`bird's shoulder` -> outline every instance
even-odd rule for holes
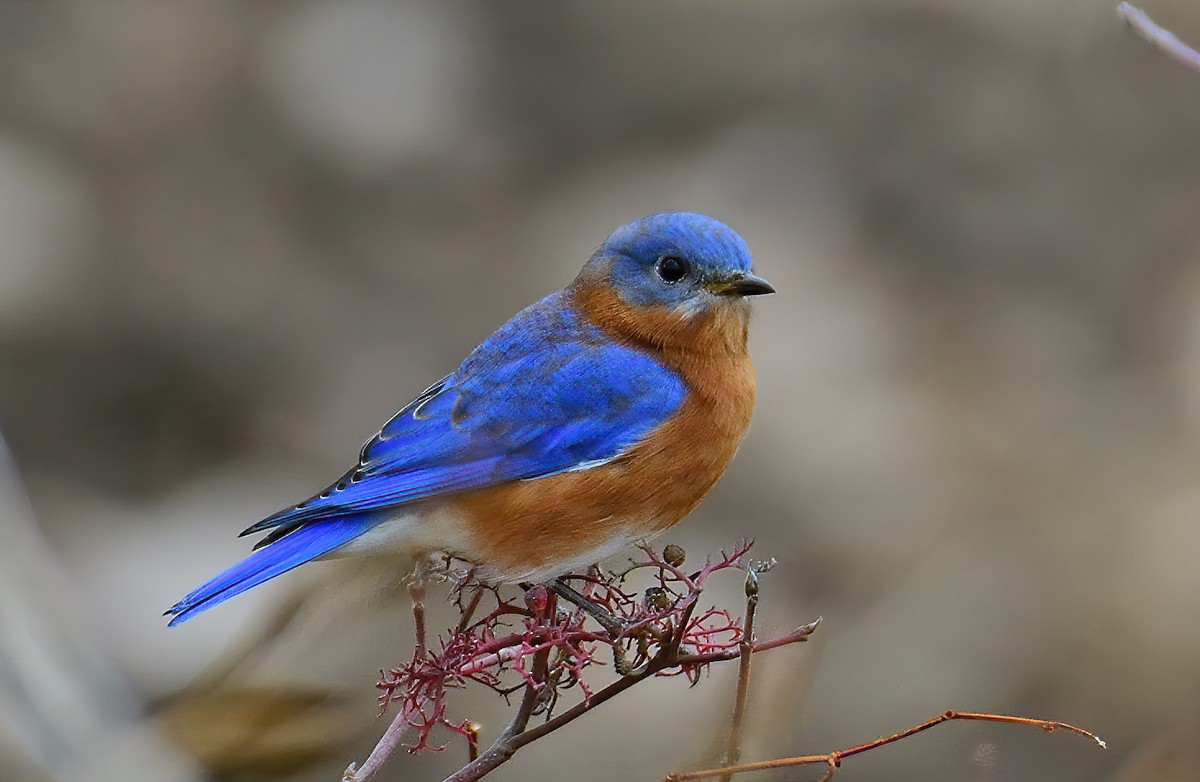
[[[546,427],[586,420],[609,426],[637,423],[637,419],[660,420],[681,402],[687,388],[679,374],[644,348],[627,344],[586,319],[566,292],[558,292],[521,311],[474,350],[446,382],[440,393],[453,396],[452,424],[461,428],[494,430],[497,420],[524,427],[531,419]]]
[[[398,412],[362,450],[360,465],[369,471],[384,461],[391,470],[399,466],[393,459],[398,453],[411,451],[400,440],[428,447],[437,442],[473,453],[510,451],[528,446],[529,442],[569,442],[572,437],[588,443],[598,436],[625,439],[663,421],[679,407],[688,392],[684,379],[650,352],[616,339],[580,315],[568,295],[560,291],[521,311],[480,344],[456,369]]]
[[[612,338],[581,315],[565,291],[559,291],[533,304],[516,314],[471,352],[453,375],[459,382],[489,374],[499,368],[518,365],[527,360],[538,359],[551,363],[556,357],[575,354],[591,349],[604,349],[615,343]]]

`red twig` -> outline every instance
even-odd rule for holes
[[[751,626],[743,630],[742,619],[719,607],[700,608],[699,600],[708,578],[721,571],[761,568],[763,564],[745,560],[751,544],[748,540],[690,570],[684,570],[685,555],[677,546],[668,546],[661,555],[648,548],[621,573],[593,568],[588,574],[564,576],[579,583],[582,590],[558,590],[574,602],[587,601],[574,611],[543,585],[527,589],[523,605],[505,599],[497,589],[464,576],[453,591],[463,615],[454,629],[434,642],[424,637],[423,588],[413,586],[414,613],[418,624],[418,646],[409,662],[384,674],[379,684],[382,709],[399,700],[403,722],[396,721],[359,772],[348,779],[364,782],[407,736],[416,736],[407,749],[413,753],[443,749],[431,741],[431,734],[438,726],[466,737],[472,760],[450,778],[456,782],[475,780],[504,762],[523,746],[558,729],[647,678],[684,674],[694,685],[707,666],[805,640],[817,626],[815,622],[759,644],[751,638],[753,607],[748,616]],[[478,753],[478,728],[468,721],[456,723],[447,718],[447,692],[475,682],[505,695],[523,693],[514,719],[486,751]],[[600,663],[595,651],[611,646],[619,678],[598,689],[588,681]],[[642,594],[631,587],[630,579],[644,571],[655,583]],[[484,596],[494,597],[494,607],[478,619],[473,619]],[[561,699],[574,687],[576,702],[559,710]],[[542,723],[529,727],[532,715],[544,715]],[[744,714],[744,696],[738,709]]]
[[[1048,731],[1064,729],[1101,741],[1087,731],[1062,723],[991,714],[949,712],[899,733],[832,753],[739,764],[753,654],[807,640],[821,620],[764,641],[754,641],[753,632],[758,596],[758,575],[773,564],[746,560],[751,543],[745,542],[692,570],[684,570],[685,555],[678,547],[668,546],[661,555],[643,546],[644,556],[619,573],[593,568],[588,574],[567,576],[582,586],[558,591],[574,603],[585,601],[587,611],[559,606],[556,593],[540,585],[527,589],[522,605],[506,600],[498,589],[464,576],[453,592],[463,615],[452,631],[428,645],[423,632],[422,590],[413,590],[419,633],[417,648],[408,663],[384,673],[379,684],[382,709],[399,700],[400,711],[361,768],[349,767],[343,779],[353,782],[369,780],[407,736],[415,736],[408,752],[437,751],[444,748],[431,742],[431,733],[439,727],[466,737],[470,761],[448,778],[447,782],[474,782],[507,761],[521,748],[570,723],[650,677],[684,675],[694,684],[710,664],[739,659],[739,677],[724,767],[671,774],[674,782],[813,763],[828,765],[827,780],[844,759],[903,739],[949,720],[974,720],[1033,725]],[[447,692],[473,683],[486,686],[507,697],[519,692],[522,698],[510,723],[484,752],[479,752],[479,726],[469,721],[453,722],[447,716]],[[700,608],[700,597],[709,576],[733,568],[747,573],[744,619],[718,607]],[[611,646],[618,677],[597,690],[587,680],[600,663],[595,650]],[[644,570],[654,584],[640,595],[627,581]],[[485,595],[494,598],[494,607],[479,619],[474,619]],[[574,703],[559,710],[560,700],[574,687]],[[535,714],[543,717],[537,725],[529,726]]]
[[[653,676],[672,665],[678,665],[687,661],[706,664],[716,661],[734,659],[739,655],[736,651],[725,655],[682,656],[674,660],[665,659],[653,661],[644,669],[619,679],[593,695],[589,701],[579,703],[550,720],[515,735],[503,734],[483,756],[475,763],[470,764],[449,777],[443,782],[474,782],[510,758],[520,748],[564,726],[644,680]],[[754,652],[758,652],[792,643],[804,642],[819,622],[812,622],[767,644],[755,645]]]
[[[364,782],[372,777],[383,765],[413,726],[410,722],[414,712],[419,708],[416,704],[407,703],[395,717],[382,737],[361,767],[357,767],[352,762],[343,773],[343,782]]]
[[[1062,722],[1048,721],[1016,716],[981,713],[948,711],[927,721],[891,735],[845,749],[821,755],[807,755],[687,772],[675,772],[665,777],[665,782],[683,782],[699,779],[809,764],[827,764],[828,770],[823,780],[830,779],[842,760],[904,739],[950,720],[970,720],[1035,726],[1047,732],[1062,730],[1075,733],[1094,740],[1101,748],[1106,748],[1106,743],[1094,733]]]

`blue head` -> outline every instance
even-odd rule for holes
[[[678,212],[649,216],[618,228],[596,252],[581,273],[579,282],[606,281],[626,304],[639,308],[663,308],[688,318],[715,307],[738,306],[744,297],[775,292],[767,282],[753,274],[751,256],[743,239],[729,227],[714,219],[695,213]]]

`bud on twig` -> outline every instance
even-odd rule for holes
[[[644,601],[647,608],[653,611],[658,612],[666,610],[670,605],[670,597],[666,590],[661,587],[655,586],[646,589]]]
[[[680,567],[686,562],[686,553],[683,548],[675,544],[668,544],[663,550],[662,554],[663,560],[673,567]]]
[[[744,586],[747,599],[757,597],[759,590],[759,580],[756,571],[750,568],[747,572]]]
[[[473,762],[478,758],[479,752],[479,737],[482,730],[482,724],[472,721],[467,721],[464,726],[464,730],[467,735],[469,760]]]

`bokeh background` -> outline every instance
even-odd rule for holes
[[[760,659],[746,757],[833,750],[956,708],[1020,713],[1084,724],[1110,740],[1106,753],[1075,737],[990,725],[952,725],[846,764],[850,780],[1198,780],[1200,767],[1200,77],[1165,59],[1122,27],[1109,0],[832,0],[720,3],[163,2],[0,3],[0,428],[13,456],[0,479],[0,780],[333,779],[379,735],[373,687],[379,669],[405,659],[412,646],[399,565],[315,564],[170,632],[159,612],[245,551],[240,529],[339,475],[377,426],[519,308],[564,285],[614,226],[652,212],[683,209],[712,213],[741,231],[779,295],[757,301],[752,343],[761,388],[755,424],[723,483],[672,539],[696,555],[749,535],[782,564],[764,581],[763,634],[824,615],[817,639]],[[731,698],[730,669],[687,691],[679,680],[650,683],[525,751],[495,774],[496,780],[649,779],[715,759]],[[462,745],[433,756],[397,758],[383,779],[439,779],[465,760]],[[1186,40],[1200,42],[1200,7],[1184,0],[1157,0],[1147,9]],[[506,711],[490,694],[461,693],[453,707],[495,735]],[[817,778],[811,768],[774,779]]]

